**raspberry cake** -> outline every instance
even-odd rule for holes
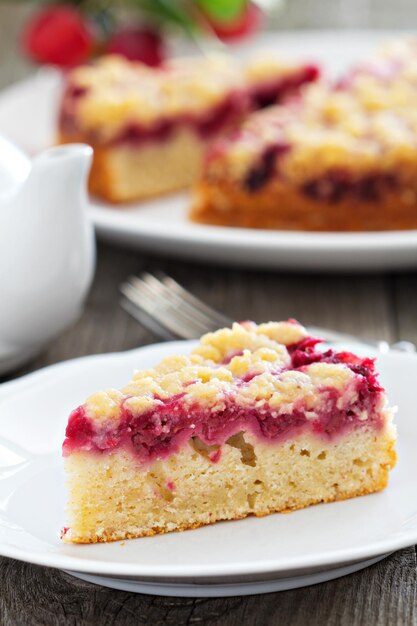
[[[201,179],[197,186],[191,212],[193,221],[229,226],[316,231],[373,231],[417,228],[417,42],[399,42],[386,48],[372,61],[352,71],[336,84],[318,83],[305,90],[302,96],[285,104],[251,114],[239,130],[215,142],[209,150]]]
[[[113,389],[93,395],[70,415],[63,447],[69,488],[68,525],[63,532],[64,540],[78,543],[104,542],[192,528],[219,521],[293,510],[317,503],[340,500],[381,490],[386,486],[389,471],[395,464],[395,429],[391,422],[392,414],[376,375],[373,360],[345,352],[317,349],[318,340],[310,337],[302,326],[291,320],[287,322],[259,324],[243,322],[204,336],[189,356],[168,357],[153,369],[138,372],[122,391]]]
[[[161,68],[153,68],[114,56],[103,57],[93,64],[74,69],[69,75],[61,106],[59,129],[59,142],[86,142],[94,147],[94,160],[89,184],[93,193],[113,202],[126,202],[154,196],[190,186],[199,172],[204,151],[213,138],[238,124],[247,113],[255,107],[278,101],[298,90],[302,84],[316,80],[317,70],[315,66],[285,63],[276,59],[254,59],[245,66],[230,57],[217,55],[201,58],[182,58],[169,61]]]

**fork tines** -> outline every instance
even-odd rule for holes
[[[232,320],[212,308],[187,291],[173,279],[161,272],[154,274],[145,271],[139,277],[131,276],[122,284],[120,288],[123,295],[122,306],[134,317],[154,332],[166,339],[178,338],[189,339],[197,338],[207,332],[232,324]]]

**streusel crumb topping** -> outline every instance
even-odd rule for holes
[[[252,322],[235,323],[232,328],[226,328],[203,336],[198,346],[194,348],[189,356],[169,356],[152,369],[137,371],[128,385],[120,391],[111,390],[93,395],[87,400],[86,407],[88,416],[97,422],[117,419],[123,408],[139,415],[148,411],[170,398],[181,396],[183,404],[192,406],[196,403],[210,410],[219,410],[228,398],[235,397],[242,406],[255,407],[266,402],[273,409],[282,412],[301,400],[314,417],[317,402],[323,400],[316,391],[327,387],[339,392],[347,389],[357,375],[343,363],[314,362],[294,370],[290,350],[308,338],[305,328],[291,321],[257,325]],[[352,402],[356,392],[353,384],[351,392],[344,394],[343,401]]]
[[[81,129],[91,132],[97,131],[105,138],[112,136],[125,126],[127,121],[136,122],[143,126],[152,125],[157,119],[190,114],[200,114],[221,102],[227,94],[242,89],[244,82],[244,74],[240,65],[233,59],[226,56],[214,55],[205,57],[176,59],[168,62],[160,69],[151,68],[139,62],[130,62],[118,56],[104,56],[93,64],[80,67],[71,72],[68,83],[79,90],[83,90],[83,96],[77,100],[77,123]]]
[[[63,102],[63,112],[75,117],[78,130],[90,133],[104,141],[110,140],[126,127],[127,123],[135,123],[144,128],[150,127],[161,120],[189,117],[203,117],[234,94],[243,94],[247,99],[247,90],[253,85],[266,79],[273,81],[292,73],[302,66],[273,57],[268,61],[264,58],[251,60],[246,64],[228,55],[213,54],[200,57],[185,57],[168,60],[161,68],[151,68],[139,62],[132,62],[115,55],[104,56],[92,64],[76,68],[69,75],[67,92]],[[72,98],[73,93],[83,95],[80,97]]]
[[[265,50],[246,61],[244,68],[245,74],[248,81],[255,84],[261,82],[265,82],[278,75],[284,78],[287,76],[291,75],[300,68],[300,65],[277,55],[271,51]]]
[[[209,177],[225,177],[239,181],[244,179],[267,150],[277,150],[278,157],[274,163],[281,179],[298,183],[325,175],[328,171],[347,172],[354,178],[377,172],[382,174],[391,172],[393,168],[406,173],[416,166],[417,154],[417,45],[415,41],[402,41],[385,46],[374,60],[353,70],[336,84],[321,82],[307,87],[302,95],[289,103],[252,114],[243,125],[240,132],[215,143],[207,161],[206,172]]]

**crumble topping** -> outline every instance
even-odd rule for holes
[[[119,418],[122,407],[139,415],[147,412],[173,397],[181,397],[183,403],[192,405],[196,403],[211,410],[221,410],[225,400],[233,395],[242,405],[250,406],[267,401],[271,407],[279,407],[282,413],[289,406],[302,400],[311,408],[324,400],[316,394],[318,389],[327,388],[342,392],[355,377],[355,373],[343,363],[320,362],[308,363],[300,369],[294,370],[291,353],[292,347],[298,345],[308,337],[305,327],[291,321],[256,325],[252,322],[235,323],[232,328],[226,328],[204,335],[189,356],[169,356],[152,369],[137,371],[130,382],[120,391],[111,390],[93,395],[86,402],[87,415],[97,423]],[[354,388],[347,400],[352,400]]]
[[[264,50],[258,53],[254,56],[246,61],[244,68],[245,75],[248,81],[255,85],[260,82],[266,82],[278,76],[284,78],[292,75],[296,72],[303,69],[304,66],[293,62],[276,55],[273,51]]]
[[[115,55],[103,56],[92,64],[75,68],[69,75],[67,90],[62,103],[62,117],[73,120],[79,131],[87,132],[105,143],[124,131],[126,124],[136,124],[142,128],[152,127],[164,120],[205,117],[235,94],[241,96],[239,107],[247,112],[250,105],[250,89],[260,81],[275,81],[300,71],[305,66],[287,63],[277,58],[269,61],[252,59],[246,66],[231,56],[215,54],[205,56],[170,59],[160,68],[151,68],[139,62],[132,62]],[[307,72],[306,77],[299,76],[298,84],[314,80],[315,76]]]
[[[80,67],[72,71],[69,78],[69,85],[84,90],[82,97],[75,100],[77,126],[90,132],[99,132],[102,139],[108,139],[122,130],[127,122],[136,122],[142,126],[150,126],[162,118],[167,118],[190,114],[201,114],[223,101],[226,95],[244,88],[244,77],[241,66],[230,57],[214,55],[207,57],[174,59],[168,62],[161,68],[155,69],[138,62],[131,62],[117,56],[106,56],[99,59],[93,64]],[[64,108],[71,105],[67,96],[64,100]]]
[[[90,417],[99,421],[103,418],[106,419],[115,419],[119,417],[120,411],[120,404],[124,396],[120,391],[111,388],[110,390],[98,392],[88,398],[87,402],[88,404],[88,412]]]
[[[206,176],[213,179],[226,177],[239,182],[244,181],[256,167],[262,167],[261,158],[270,150],[277,149],[274,167],[281,180],[298,184],[323,177],[330,171],[349,177],[354,181],[361,177],[380,173],[383,177],[394,169],[402,176],[410,178],[414,173],[417,156],[417,42],[409,41],[390,45],[383,49],[373,61],[356,68],[335,84],[323,82],[308,86],[300,96],[285,104],[254,113],[247,118],[239,132],[215,142],[208,156],[206,164]]]

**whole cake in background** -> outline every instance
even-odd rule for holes
[[[103,57],[90,65],[82,66],[69,72],[60,110],[58,142],[88,142],[94,149],[94,158],[89,187],[93,193],[111,202],[120,203],[152,197],[190,186],[199,175],[204,152],[213,139],[238,125],[251,110],[279,101],[298,91],[301,86],[316,79],[319,71],[312,65],[290,63],[271,57],[253,59],[244,64],[228,56],[214,56],[172,59],[159,68],[153,68],[115,56]]]
[[[301,325],[291,320],[286,322],[259,324],[243,322],[204,336],[190,355],[166,358],[152,369],[137,371],[124,389],[98,392],[70,415],[63,448],[69,491],[66,526],[63,531],[64,540],[79,543],[103,542],[191,528],[219,521],[291,510],[322,502],[330,502],[379,491],[387,485],[389,471],[395,464],[395,429],[384,391],[378,381],[373,360],[345,352],[318,349],[319,340],[312,338]]]
[[[368,231],[412,229],[417,227],[417,41],[399,41],[385,47],[374,59],[351,71],[335,84],[322,81],[306,89],[302,95],[285,104],[254,113],[245,120],[239,130],[214,142],[207,153],[202,176],[196,187],[190,219],[203,223],[254,228],[318,231]]]

